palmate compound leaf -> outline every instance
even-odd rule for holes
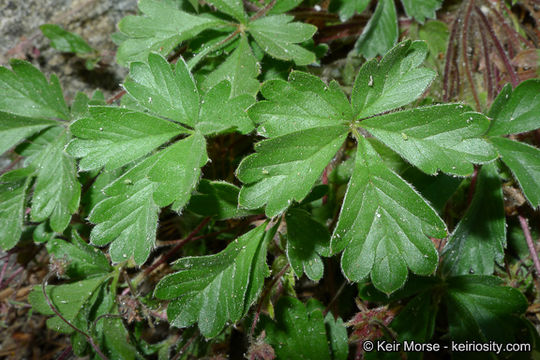
[[[461,275],[444,277],[411,277],[403,289],[388,297],[369,286],[361,290],[362,298],[371,301],[377,301],[396,304],[406,298],[413,297],[390,324],[390,328],[395,331],[396,336],[387,333],[384,340],[395,341],[413,340],[418,343],[428,343],[433,336],[436,324],[448,323],[449,327],[448,340],[464,343],[485,343],[494,342],[499,344],[516,343],[526,343],[533,344],[536,336],[536,331],[523,316],[527,308],[527,300],[518,289],[502,285],[502,280],[494,276],[478,275]],[[501,358],[530,359],[531,353],[505,353],[503,348],[503,353],[480,352],[453,353],[453,359],[497,359]],[[374,352],[366,359],[401,359],[400,354],[395,352]],[[420,352],[407,353],[407,359],[421,359]],[[439,311],[446,308],[445,312]]]
[[[485,342],[494,341],[501,344],[505,343],[522,342],[528,338],[524,320],[518,317],[526,312],[527,306],[527,301],[523,294],[517,289],[505,286],[500,286],[502,281],[494,276],[465,275],[448,278],[448,287],[444,298],[446,303],[450,337],[455,341],[470,341]]]
[[[134,165],[121,176],[103,190],[108,197],[96,205],[89,216],[89,220],[96,225],[93,229],[91,235],[92,243],[101,246],[113,242],[110,248],[111,259],[115,262],[121,262],[132,256],[137,264],[145,263],[154,244],[155,239],[159,208],[172,204],[172,209],[179,212],[185,205],[189,199],[200,178],[200,169],[208,160],[206,152],[206,144],[202,135],[196,132],[192,135],[173,144]]]
[[[316,59],[315,54],[296,44],[298,44],[311,39],[317,30],[314,25],[297,22],[292,22],[294,16],[285,15],[281,15],[271,15],[260,18],[252,22],[248,25],[247,30],[253,37],[262,50],[275,58],[288,61],[292,59],[298,66],[312,64]]]
[[[511,170],[522,189],[524,194],[533,207],[540,207],[540,165],[540,150],[527,144],[514,141],[499,136],[530,131],[540,127],[538,120],[540,116],[540,81],[535,79],[522,82],[513,91],[510,84],[506,85],[501,91],[495,100],[488,114],[493,120],[488,133],[490,140],[497,149],[503,161]]]
[[[94,50],[83,38],[76,34],[65,30],[61,26],[54,24],[45,24],[40,26],[40,30],[42,31],[43,35],[49,39],[52,47],[60,51],[65,52],[70,52],[80,54],[85,54],[94,52]]]
[[[289,82],[281,80],[273,80],[266,82],[262,88],[262,93],[267,99],[252,106],[248,112],[253,121],[260,124],[258,129],[259,133],[270,138],[255,145],[256,153],[244,158],[237,171],[238,178],[245,184],[239,194],[239,205],[248,209],[262,208],[266,203],[266,215],[274,216],[285,210],[294,200],[301,201],[308,193],[326,166],[335,154],[347,136],[348,128],[344,123],[352,118],[350,104],[336,82],[327,85],[315,76],[297,71],[290,73]]]
[[[333,2],[337,3],[338,8],[337,8],[341,22],[345,22],[349,19],[356,13],[360,14],[365,10],[370,3],[370,0],[341,0]]]
[[[427,45],[421,41],[405,41],[392,48],[379,63],[375,58],[366,62],[359,71],[355,80],[351,96],[351,102],[357,120],[399,108],[410,103],[420,97],[425,91],[437,74],[432,70],[421,66],[427,56],[428,50]]]
[[[386,53],[396,42],[398,38],[398,29],[396,8],[393,0],[379,0],[376,9],[355,45],[355,47],[359,53],[370,59],[376,56]]]
[[[97,275],[111,272],[112,269],[106,256],[98,249],[86,243],[74,229],[70,242],[57,238],[52,239],[46,243],[47,250],[55,259],[66,262],[65,273],[70,279],[82,279]]]
[[[39,70],[26,61],[11,60],[12,71],[4,67],[0,67],[0,111],[0,154],[1,154],[31,135],[49,127],[59,124],[58,119],[65,120],[69,119],[69,114],[58,80],[55,76],[51,76],[50,83]]]
[[[155,297],[162,299],[170,299],[167,312],[169,321],[172,326],[183,328],[197,322],[201,333],[207,338],[217,336],[227,322],[235,323],[243,317],[256,299],[262,287],[265,278],[269,273],[266,263],[266,247],[269,238],[273,237],[276,228],[265,233],[266,222],[230,243],[224,251],[214,255],[182,258],[175,263],[175,268],[179,271],[163,278],[158,284],[155,291]]]
[[[405,9],[406,14],[410,17],[413,17],[419,22],[423,24],[426,18],[434,19],[436,17],[435,13],[442,5],[443,0],[402,0],[402,3]]]
[[[131,62],[129,78],[124,84],[124,87],[129,94],[136,99],[140,105],[157,114],[170,119],[193,127],[198,118],[199,108],[199,95],[196,84],[183,59],[180,57],[173,71],[172,66],[165,58],[158,54],[151,52],[145,62]]]
[[[110,274],[107,274],[95,277],[68,284],[58,285],[47,285],[46,292],[50,301],[65,319],[74,325],[85,330],[89,327],[88,316],[95,301],[95,295],[99,291],[106,280],[110,278]],[[48,304],[42,292],[42,287],[39,285],[32,290],[28,297],[33,309],[45,315],[54,315],[53,311]],[[64,333],[74,333],[73,329],[57,316],[47,319],[47,326],[56,331]]]
[[[69,112],[63,97],[59,82],[57,77],[52,75],[49,82],[42,73],[28,62],[20,60],[12,59],[10,63],[13,71],[11,71],[4,67],[0,67],[0,103],[0,111],[16,115],[34,118],[44,119],[56,119],[69,120]],[[4,119],[0,113],[0,119]]]
[[[197,194],[193,195],[189,202],[188,209],[197,214],[204,216],[212,216],[219,220],[238,218],[260,213],[259,211],[248,210],[239,208],[238,203],[238,197],[240,189],[234,185],[223,181],[210,181],[202,178],[197,189]]]
[[[37,176],[32,201],[31,216],[32,220],[40,222],[50,217],[50,225],[53,230],[60,233],[68,226],[72,214],[76,212],[79,206],[81,187],[78,181],[75,160],[65,152],[65,148],[70,139],[70,135],[66,130],[62,130],[53,141],[46,145],[41,154],[37,155],[34,165],[37,169]]]
[[[232,98],[232,85],[227,79],[220,82],[211,88],[201,97],[198,92],[197,86],[185,62],[180,58],[173,70],[167,60],[160,55],[151,52],[146,63],[137,62],[132,63],[130,75],[131,79],[124,84],[126,91],[142,106],[158,115],[195,128],[205,135],[212,135],[231,130],[236,130],[242,133],[249,133],[254,127],[244,110],[254,102],[254,98],[244,93]]]
[[[495,100],[488,114],[493,120],[488,135],[493,136],[521,133],[534,130],[540,127],[539,119],[540,117],[540,80],[532,79],[520,83],[513,91],[510,84],[506,85],[501,91]]]
[[[446,236],[445,224],[430,205],[408,184],[386,166],[368,141],[360,136],[358,140],[358,152],[354,171],[347,190],[339,219],[331,239],[331,247],[333,254],[345,249],[342,258],[342,269],[348,280],[357,281],[367,278],[371,273],[371,280],[377,288],[387,293],[397,290],[405,283],[409,268],[413,273],[427,275],[436,270],[438,257],[435,247],[428,236],[442,238]]]
[[[347,331],[340,317],[334,321],[334,316],[329,312],[325,318],[323,314],[324,307],[313,298],[305,305],[296,298],[288,297],[281,297],[277,304],[275,314],[275,321],[265,317],[263,321],[263,326],[267,336],[267,340],[274,349],[278,359],[287,359],[294,360],[309,359],[332,360],[345,360],[348,354]]]
[[[489,139],[494,145],[499,153],[503,162],[509,167],[520,186],[526,198],[534,208],[540,207],[540,149],[527,144],[500,137],[493,137]]]
[[[0,248],[6,251],[15,246],[21,236],[23,228],[24,210],[24,205],[27,191],[30,181],[30,176],[33,170],[29,168],[23,168],[14,170],[4,174],[0,178]]]
[[[310,213],[302,209],[295,208],[288,210],[285,217],[287,226],[287,245],[286,250],[289,261],[297,277],[301,277],[304,272],[312,280],[317,281],[322,278],[324,271],[324,265],[320,256],[328,256],[330,235],[326,227],[322,224],[313,219]]]
[[[130,344],[128,333],[123,324],[121,319],[105,315],[117,315],[118,311],[115,291],[106,285],[112,274],[103,274],[111,268],[103,268],[100,275],[79,281],[66,284],[46,286],[46,290],[49,299],[62,316],[71,323],[92,336],[102,352],[110,359],[133,359],[140,358],[134,346]],[[48,327],[57,331],[72,334],[71,341],[74,353],[79,357],[85,356],[90,348],[85,337],[81,334],[76,332],[58,317],[55,316],[47,320]],[[29,300],[34,310],[47,315],[55,315],[43,295],[42,286],[36,286],[29,295]],[[107,266],[109,261],[104,259]]]
[[[403,111],[375,117],[359,122],[359,126],[365,129],[412,164],[428,174],[435,174],[439,169],[446,173],[465,176],[473,172],[473,163],[484,163],[494,160],[497,156],[495,149],[485,140],[480,137],[488,130],[489,120],[481,114],[470,111],[467,107],[457,104],[444,104]]]
[[[260,66],[250,47],[246,36],[241,36],[237,46],[233,53],[229,55],[221,65],[204,79],[201,84],[202,88],[207,91],[224,80],[228,80],[231,85],[231,90],[230,97],[233,98],[237,96],[245,94],[254,96],[258,93],[260,85],[257,79],[260,72]]]
[[[241,189],[239,197],[239,206],[249,209],[256,209],[266,205],[265,213],[270,217],[276,216],[282,212],[291,204],[293,200],[300,201],[307,195],[327,165],[344,142],[349,129],[344,125],[335,125],[333,126],[323,126],[302,130],[259,142],[255,146],[256,153],[244,158],[237,169],[237,176],[245,184]]]
[[[242,23],[247,23],[247,15],[244,10],[244,6],[242,0],[208,0],[208,4],[209,3],[213,5],[222,12],[231,16]]]
[[[451,235],[444,250],[442,268],[444,273],[450,275],[463,275],[468,274],[489,275],[493,274],[495,262],[501,264],[504,257],[504,249],[506,245],[506,226],[503,195],[501,183],[495,164],[486,164],[480,169],[473,199],[465,214]]]
[[[333,126],[347,121],[353,118],[351,107],[345,95],[337,82],[333,81],[328,85],[319,78],[313,75],[298,71],[291,71],[288,81],[278,79],[265,82],[260,91],[266,100],[257,102],[248,111],[249,115],[255,123],[260,124],[258,131],[263,136],[272,138],[303,130],[325,126]]]
[[[72,155],[78,158],[82,158],[79,163],[79,170],[84,171],[98,169],[104,166],[108,170],[113,170],[129,163],[143,156],[152,150],[175,136],[188,132],[185,128],[177,124],[140,112],[116,107],[97,106],[89,108],[91,117],[81,119],[74,122],[70,128],[73,134],[77,137],[69,145],[67,151]]]
[[[142,264],[147,260],[155,241],[159,207],[154,203],[152,195],[156,185],[149,180],[144,178],[127,186],[127,190],[107,198],[98,203],[91,212],[88,219],[96,225],[92,230],[90,239],[93,244],[99,246],[104,246],[112,242],[109,251],[112,262],[117,263],[125,261],[132,256],[136,264]]]
[[[7,113],[0,113],[0,154],[2,154],[12,147],[31,135],[46,128],[59,124],[55,121],[41,118],[34,118],[24,117]]]
[[[146,60],[149,53],[153,51],[166,55],[180,43],[195,36],[204,30],[226,25],[227,23],[220,19],[207,16],[196,16],[180,10],[170,2],[151,0],[140,0],[138,6],[143,15],[139,16],[128,16],[122,19],[118,26],[121,32],[128,37],[121,43],[117,53],[117,59],[120,64],[125,65],[133,61]]]

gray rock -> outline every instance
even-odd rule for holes
[[[120,82],[125,78],[128,70],[116,64],[115,57],[116,45],[110,40],[110,35],[116,31],[116,24],[125,16],[137,12],[136,0],[0,0],[0,65],[6,66],[12,57],[30,61],[47,75],[54,73],[59,76],[68,104],[79,90],[90,95],[97,89],[103,90],[106,97],[118,91]],[[48,22],[63,26],[66,30],[76,33],[81,36],[103,56],[100,66],[91,71],[86,69],[83,60],[73,55],[61,53],[49,46],[49,42],[41,33],[39,26]]]

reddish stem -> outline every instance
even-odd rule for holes
[[[467,202],[467,208],[471,203],[474,195],[478,177],[480,169],[480,166],[476,165],[474,167],[474,171],[471,179],[471,183],[469,188]]]
[[[477,92],[476,87],[473,80],[472,73],[470,68],[468,52],[468,47],[469,23],[473,6],[474,0],[469,0],[465,13],[462,35],[462,50],[463,62],[465,66],[465,73],[468,81],[470,85],[471,91],[476,105],[477,111],[481,111],[481,106]]]
[[[75,331],[79,333],[84,336],[98,355],[104,360],[109,360],[102,352],[99,347],[95,343],[92,337],[88,334],[74,325],[61,314],[57,309],[50,299],[46,291],[46,288],[49,278],[54,274],[51,272],[46,275],[43,281],[42,286],[42,292],[45,299],[49,307],[55,314],[57,316],[65,323]]]
[[[4,276],[8,266],[9,260],[9,256],[5,261],[0,272],[0,289],[4,288],[3,287],[3,282]]]
[[[530,254],[532,258],[537,277],[540,276],[540,261],[536,249],[535,243],[532,238],[530,230],[526,218],[519,214],[518,217],[521,227],[525,237]]]
[[[510,76],[513,87],[515,87],[519,84],[519,80],[516,73],[512,66],[508,57],[505,52],[503,47],[496,35],[493,29],[489,23],[486,17],[476,5],[474,8],[476,13],[480,19],[481,23],[488,32],[495,46],[496,51],[503,62],[506,69]]]
[[[154,263],[144,271],[145,274],[149,274],[159,266],[164,263],[173,255],[179,250],[186,244],[195,238],[195,235],[203,229],[206,224],[210,221],[210,217],[205,217],[201,222],[186,238],[182,240],[175,246],[162,256]]]
[[[267,288],[265,290],[262,295],[261,294],[260,300],[255,313],[253,322],[250,331],[249,338],[252,339],[260,314],[265,298],[267,297],[274,286],[277,282],[285,273],[288,269],[290,265],[287,263],[282,269],[274,278]]]
[[[452,29],[448,41],[443,78],[443,101],[449,101],[451,94],[451,90],[449,86],[449,82],[451,81],[451,69],[450,67],[454,57],[454,44],[456,40],[458,34],[460,18],[461,18],[461,12],[459,12],[456,17],[452,24]]]

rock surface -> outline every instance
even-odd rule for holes
[[[137,12],[137,0],[0,0],[0,65],[6,66],[11,58],[25,59],[37,66],[47,75],[54,73],[59,76],[66,99],[69,104],[77,92],[82,91],[90,95],[96,89],[103,90],[106,97],[118,91],[120,83],[128,71],[115,63],[116,45],[110,40],[110,35],[116,31],[116,25],[122,17]],[[73,55],[61,53],[57,50],[50,47],[49,40],[42,35],[39,26],[48,23],[57,24],[81,36],[103,56],[99,67],[89,72],[85,67],[83,60]]]

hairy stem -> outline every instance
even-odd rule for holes
[[[211,217],[206,217],[197,226],[187,237],[182,240],[175,246],[162,256],[155,262],[149,267],[145,269],[144,274],[149,274],[158,267],[165,262],[186,244],[192,240],[207,224],[210,221]]]
[[[510,77],[513,87],[516,87],[519,83],[519,79],[513,67],[510,62],[510,60],[506,54],[502,45],[488,21],[486,17],[476,5],[474,8],[476,13],[481,21],[480,23],[489,34],[495,46],[495,48],[500,58],[503,62],[506,69]]]
[[[103,360],[109,360],[103,353],[98,346],[94,341],[92,337],[84,331],[74,325],[61,314],[56,307],[52,302],[49,297],[46,291],[46,287],[50,278],[53,274],[53,272],[49,272],[45,277],[42,283],[42,292],[45,299],[49,307],[55,314],[57,316],[70,327],[75,331],[84,336],[95,351]]]
[[[277,282],[286,272],[290,266],[288,262],[272,280],[268,287],[266,287],[260,298],[254,317],[250,331],[249,335],[249,339],[253,339],[254,332],[259,319],[262,306],[266,298],[270,293],[272,289]]]
[[[463,26],[461,47],[462,49],[463,62],[465,66],[465,73],[470,86],[471,90],[476,106],[476,111],[481,111],[481,106],[472,74],[470,67],[468,52],[468,46],[469,28],[471,15],[474,3],[474,0],[469,0],[465,13]]]
[[[521,227],[525,237],[530,254],[533,261],[534,266],[536,273],[535,279],[539,277],[540,275],[540,261],[536,249],[535,243],[532,237],[526,218],[519,213],[518,217]]]

